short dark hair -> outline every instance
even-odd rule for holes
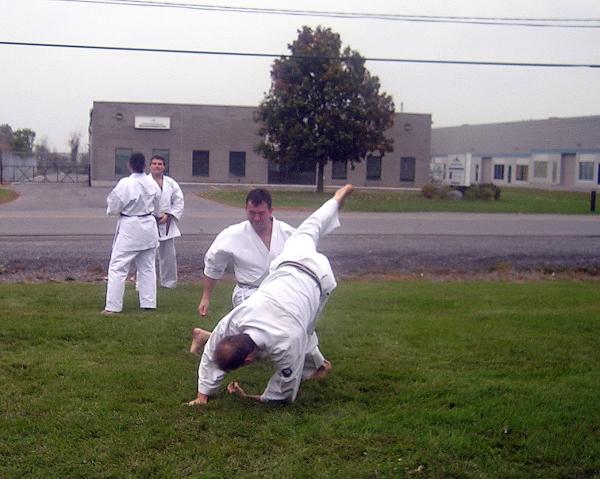
[[[244,365],[246,357],[254,351],[256,345],[249,335],[245,334],[237,334],[224,337],[217,345],[215,349],[215,361],[220,369],[224,371],[229,371],[237,369]]]
[[[156,154],[157,155],[153,155],[150,161],[152,162],[152,160],[161,160],[164,166],[166,166],[166,162],[164,157],[160,155]]]
[[[145,156],[139,152],[135,152],[130,156],[129,160],[129,164],[132,170],[137,173],[143,173],[145,165]]]
[[[266,203],[269,209],[272,209],[272,198],[268,190],[261,188],[257,188],[250,191],[247,195],[245,204],[251,203],[253,206],[257,206],[261,203]]]

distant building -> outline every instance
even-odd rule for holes
[[[184,183],[239,184],[316,184],[315,172],[288,168],[269,162],[254,151],[259,142],[258,125],[253,119],[255,107],[212,105],[161,104],[119,102],[94,102],[90,120],[90,160],[92,185],[109,185],[128,174],[127,161],[132,152],[141,151],[149,159],[154,153],[166,157],[169,175]],[[431,133],[431,114],[396,113],[393,126],[386,134],[394,140],[394,151],[382,157],[370,155],[352,170],[345,161],[326,165],[324,181],[325,185],[339,185],[350,181],[356,185],[376,187],[420,187],[429,181]]]
[[[499,185],[528,186],[581,190],[596,188],[600,183],[600,115],[587,117],[561,118],[504,123],[438,128],[432,129],[432,176],[448,184],[469,183],[494,183]],[[463,176],[459,165],[462,161],[467,165]]]

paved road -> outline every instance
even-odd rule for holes
[[[343,274],[367,273],[462,272],[482,272],[510,266],[523,270],[600,269],[600,217],[594,216],[427,213],[372,214],[343,212],[342,227],[322,242],[322,250],[330,256],[337,272]],[[12,277],[46,278],[50,275],[79,278],[103,274],[108,261],[115,219],[106,217],[104,207],[108,188],[90,188],[79,185],[49,184],[25,184],[13,187],[21,195],[16,201],[0,206],[0,273],[0,280]],[[186,209],[181,228],[184,233],[177,246],[181,272],[184,277],[199,278],[204,252],[214,237],[224,227],[244,218],[243,209],[220,205],[201,199],[195,194],[201,187],[184,187],[186,194]],[[307,212],[279,211],[276,216],[294,225],[298,225]]]

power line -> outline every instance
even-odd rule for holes
[[[300,10],[229,6],[181,3],[141,0],[50,0],[62,2],[111,5],[165,8],[174,8],[194,10],[239,13],[323,17],[332,18],[413,22],[462,24],[500,26],[510,26],[548,28],[574,28],[595,29],[600,28],[600,19],[588,18],[527,18],[503,17],[452,16],[414,15],[329,11]],[[592,26],[588,23],[598,23]]]
[[[285,54],[265,53],[220,51],[187,50],[150,48],[122,47],[91,45],[61,44],[22,42],[0,41],[0,45],[15,46],[42,47],[118,51],[125,51],[143,53],[158,53],[204,55],[223,56],[257,57],[264,58],[303,58],[299,55],[294,56]],[[363,58],[367,61],[376,62],[401,63],[434,64],[447,65],[482,66],[525,67],[562,68],[600,68],[600,64],[570,63],[549,63],[515,62],[472,61],[460,60],[440,60],[418,59],[384,58]],[[305,57],[335,60],[343,60],[347,57]]]

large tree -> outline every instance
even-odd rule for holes
[[[2,124],[0,127],[0,151],[3,149],[9,150],[12,146],[14,133],[11,126],[8,124]]]
[[[314,30],[305,25],[298,33],[298,38],[288,47],[292,56],[281,57],[273,62],[271,73],[271,88],[259,106],[256,118],[261,124],[260,133],[264,140],[256,148],[266,158],[279,163],[316,165],[317,191],[323,192],[324,167],[328,161],[348,161],[352,168],[371,152],[384,153],[392,151],[392,140],[385,137],[384,132],[393,125],[394,105],[391,96],[379,92],[380,82],[376,76],[372,76],[365,67],[365,59],[347,46],[341,55],[341,37],[328,28],[318,27]]]
[[[12,146],[15,151],[21,153],[32,153],[36,134],[34,131],[29,128],[22,128],[14,131],[13,136]]]
[[[70,158],[71,166],[76,167],[79,154],[81,135],[79,132],[71,132],[69,136],[69,140],[68,141],[70,149]]]

